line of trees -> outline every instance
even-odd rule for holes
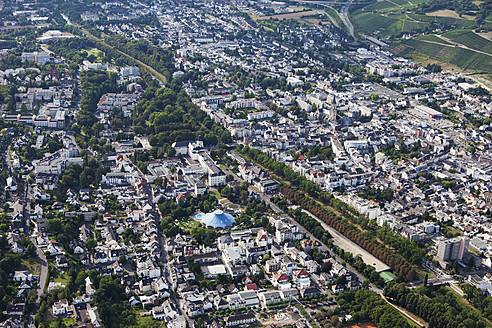
[[[358,229],[342,217],[326,209],[302,193],[291,188],[285,185],[281,185],[280,190],[282,194],[296,203],[304,209],[310,212],[323,221],[366,250],[374,256],[388,265],[397,273],[403,276],[409,281],[416,279],[416,272],[407,259],[374,242],[368,238]]]
[[[290,187],[286,185],[281,186],[281,189],[298,198],[296,202],[304,208],[300,203],[301,199],[303,203],[309,202],[313,208],[313,211],[308,210],[323,220],[350,239],[388,265],[398,274],[402,275],[408,280],[413,280],[416,276],[416,272],[412,267],[406,257],[409,252],[421,254],[420,248],[415,243],[409,242],[405,242],[403,238],[391,232],[386,232],[389,239],[398,254],[378,243],[375,237],[369,233],[363,233],[352,224],[359,224],[360,218],[366,220],[365,216],[360,216],[354,208],[337,199],[333,195],[322,191],[319,185],[303,177],[283,163],[277,161],[260,150],[245,146],[239,146],[237,150],[251,159],[285,180],[291,183]],[[305,194],[338,211],[340,215],[335,214],[334,212],[322,207],[309,198],[305,196]],[[323,211],[325,219],[316,214],[319,211]],[[329,222],[337,222],[337,226],[335,226]],[[297,189],[304,191],[304,193],[296,190]],[[419,263],[416,259],[413,263]],[[292,196],[288,198],[295,200]],[[414,259],[413,254],[410,258]],[[285,192],[284,195],[288,196]]]
[[[449,327],[464,328],[483,328],[488,326],[484,320],[478,317],[478,315],[467,306],[460,302],[458,298],[452,291],[445,287],[410,289],[405,287],[404,284],[397,284],[389,283],[384,290],[384,295],[394,303],[414,313],[423,319],[429,322],[429,328],[445,328]]]
[[[337,297],[337,301],[340,306],[341,310],[347,312],[352,315],[352,322],[360,322],[370,320],[380,328],[409,328],[411,327],[407,321],[397,310],[387,303],[376,293],[369,290],[361,289],[357,291],[349,291],[342,293]]]
[[[123,36],[115,35],[104,40],[110,45],[150,66],[166,77],[169,82],[171,78],[171,75],[175,69],[173,58],[174,54],[173,51],[153,46],[146,41],[141,40],[137,41],[132,41],[125,38]]]
[[[309,231],[324,244],[331,248],[334,253],[335,253],[352,266],[372,283],[381,288],[384,287],[384,279],[376,272],[374,267],[364,263],[360,255],[354,256],[350,252],[346,252],[342,249],[333,244],[333,241],[329,232],[325,230],[319,222],[304,212],[299,207],[294,211],[289,212],[293,218],[308,231]],[[405,279],[401,276],[401,280]],[[328,270],[331,269],[331,265]]]
[[[303,212],[299,209],[298,209],[292,213],[293,218],[302,226],[311,233],[325,245],[331,245],[332,241],[331,240],[331,236],[328,231],[324,229],[318,221],[307,214]]]
[[[428,251],[419,247],[418,247],[416,243],[409,240],[396,235],[389,227],[385,226],[377,230],[377,237],[382,241],[393,249],[397,249],[400,254],[411,263],[414,264],[420,265],[422,260]]]

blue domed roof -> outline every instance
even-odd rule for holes
[[[206,226],[215,229],[223,229],[232,227],[234,225],[235,219],[232,215],[225,213],[221,210],[216,210],[213,212],[211,212],[204,215],[200,218],[201,222]]]

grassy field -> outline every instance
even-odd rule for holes
[[[67,327],[71,327],[76,325],[76,322],[74,318],[67,318],[63,319],[63,324]],[[52,321],[48,321],[48,327],[52,328],[57,327],[58,327],[57,322],[57,320],[50,320]]]
[[[59,282],[64,285],[66,286],[68,283],[68,275],[65,273],[59,273],[57,277],[54,280],[54,282]]]
[[[426,13],[427,16],[449,17],[455,18],[462,19],[462,18],[472,20],[476,17],[468,15],[466,15],[458,16],[460,15],[456,12],[452,10],[444,9],[445,10],[440,10],[432,12]]]
[[[140,313],[147,311],[144,309],[139,309],[136,314],[137,322],[137,326],[142,327],[160,327],[164,328],[166,327],[165,323],[155,320],[154,320],[152,316],[141,316]]]
[[[103,52],[96,48],[91,48],[93,49],[87,49],[83,50],[88,53],[87,54],[88,56],[93,55],[99,60],[100,59],[105,55],[104,52]]]
[[[492,89],[492,73],[487,73],[489,74],[476,74],[472,76],[470,76],[471,79],[486,86],[487,88]]]
[[[188,220],[190,221],[181,221],[177,224],[184,230],[187,231],[191,231],[191,230],[196,228],[200,226],[200,222],[198,221],[192,220]]]
[[[290,6],[289,8],[297,12],[297,11],[301,11],[305,10],[305,8],[296,6]]]
[[[443,44],[452,45],[452,44],[440,38],[435,35],[431,34],[426,34],[428,35],[422,35],[415,38],[419,40],[424,40],[441,43]]]
[[[29,271],[30,273],[35,274],[40,274],[40,267],[39,260],[29,260],[23,259],[21,262],[22,265],[24,269]]]

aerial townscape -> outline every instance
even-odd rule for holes
[[[492,0],[0,0],[0,328],[104,327],[109,328],[219,328],[226,327],[305,328],[492,328]]]

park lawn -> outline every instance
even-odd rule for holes
[[[145,312],[147,311],[144,309],[139,309],[136,314],[137,324],[138,327],[152,327],[152,328],[156,327],[161,327],[165,328],[166,327],[165,323],[155,320],[154,320],[152,316],[141,316],[140,313]]]
[[[181,221],[177,224],[183,229],[189,231],[195,228],[198,228],[200,225],[199,221],[191,220],[189,221]]]
[[[76,320],[73,318],[67,318],[63,319],[63,324],[67,327],[71,327],[76,325]],[[48,327],[51,328],[57,327],[57,320],[50,320],[52,321],[48,321]]]
[[[288,7],[295,11],[301,11],[305,10],[305,8],[296,6],[290,6]]]
[[[96,57],[96,61],[100,61],[105,54],[104,52],[96,48],[92,48],[90,49],[86,49],[83,51],[87,52],[87,56],[94,55]]]

